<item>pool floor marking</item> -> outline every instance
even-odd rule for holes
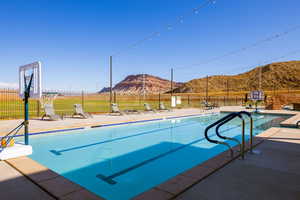
[[[79,149],[88,147],[97,145],[111,142],[120,140],[127,139],[132,137],[144,135],[152,133],[157,133],[159,131],[167,130],[169,129],[181,127],[191,125],[196,124],[196,122],[192,123],[190,123],[192,122],[181,125],[173,126],[164,128],[156,129],[149,131],[144,132],[132,135],[121,137],[104,141],[90,144],[74,147],[62,150],[50,150],[50,152],[56,155],[62,155],[63,152],[66,152]]]
[[[117,183],[115,180],[112,180],[115,178],[122,175],[127,173],[133,170],[149,163],[153,161],[157,160],[170,154],[178,151],[188,146],[192,145],[201,141],[205,139],[206,138],[200,138],[202,139],[198,139],[191,142],[183,145],[179,147],[175,148],[163,153],[156,156],[147,160],[141,162],[132,166],[115,173],[111,175],[107,176],[100,174],[96,175],[96,177],[100,179],[109,184],[113,185]]]

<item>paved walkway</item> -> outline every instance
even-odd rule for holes
[[[54,200],[54,199],[36,185],[30,181],[20,173],[5,162],[4,161],[0,161],[0,173],[1,171],[0,180],[0,193],[1,199],[20,200],[18,199],[31,200]]]
[[[201,114],[205,112],[210,112],[214,111],[215,112],[219,111],[219,109],[210,110],[208,111],[204,111],[200,109],[194,108],[190,108],[186,109],[175,109],[170,112],[165,111],[163,112],[153,113],[153,112],[142,114],[134,114],[119,116],[114,116],[107,114],[95,115],[90,119],[67,118],[64,120],[56,121],[34,120],[30,120],[30,131],[31,133],[44,131],[61,129],[72,128],[84,127],[103,124],[119,123],[123,122],[134,121],[147,120],[161,118],[172,117],[177,116],[192,115]],[[0,123],[0,136],[6,135],[9,131],[16,127],[16,126],[22,122],[22,120],[2,120]],[[22,129],[20,132],[24,131]]]
[[[257,155],[248,154],[245,160],[236,160],[228,165],[189,189],[176,198],[176,200],[231,200],[235,199],[244,200],[262,200],[266,199],[279,200],[285,199],[294,200],[300,200],[300,129],[296,129],[278,128],[278,131],[268,138],[255,149],[261,150],[261,154]]]

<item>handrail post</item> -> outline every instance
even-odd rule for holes
[[[243,118],[242,121],[242,135],[241,150],[241,155],[242,159],[244,159],[245,145],[245,122]]]
[[[250,148],[250,153],[253,153],[253,120],[251,116],[250,118],[250,145],[249,150]]]

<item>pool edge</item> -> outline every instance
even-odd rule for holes
[[[49,194],[57,199],[72,199],[72,195],[82,197],[82,199],[104,199],[81,186],[58,174],[28,157],[20,157],[22,158],[11,159],[4,161],[7,163],[18,171],[32,182]],[[232,159],[228,156],[229,152],[228,150],[224,152],[170,179],[132,198],[137,200],[142,199],[173,199],[185,191],[217,171],[240,157],[241,156],[236,153]],[[277,133],[281,128],[272,127],[255,136],[253,146],[255,147],[261,143],[267,138]],[[42,171],[46,171],[46,174],[42,175],[42,180],[36,178],[37,174]],[[62,183],[64,187],[60,187],[58,191],[52,189],[53,185],[61,185]],[[188,114],[183,116],[177,116],[171,118],[177,118],[189,116]],[[61,129],[57,131],[58,132],[70,130],[70,129]],[[238,145],[232,148],[237,152],[238,148]],[[26,161],[27,164],[23,164],[22,159]],[[152,121],[156,121],[158,119],[152,119]],[[141,121],[136,121],[136,123],[141,123]],[[205,113],[196,115],[201,116]],[[31,169],[27,168],[30,164]],[[299,117],[300,113],[295,115]],[[83,129],[83,127],[74,129]],[[55,129],[51,132],[56,132]],[[267,112],[262,114],[268,114]],[[110,125],[114,127],[114,124]]]

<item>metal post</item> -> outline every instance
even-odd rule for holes
[[[161,96],[160,91],[159,89],[159,97],[158,95],[159,99],[158,97],[159,102],[158,106],[160,110],[160,108]]]
[[[81,101],[82,107],[84,110],[84,91],[82,90],[81,97]]]
[[[40,102],[41,101],[37,100],[37,117],[41,116],[40,115]]]
[[[227,92],[227,105],[229,105],[228,101],[229,103],[229,81],[227,78],[226,82]]]
[[[143,97],[144,103],[146,98],[146,93],[145,86],[146,88],[145,83],[145,74],[143,74],[143,85],[142,83],[143,89]]]
[[[206,102],[208,102],[208,77],[207,75],[206,84]]]
[[[241,148],[242,146],[241,151],[241,155],[242,159],[244,159],[245,145],[245,122],[243,118],[242,121],[242,141],[241,146],[242,144]]]
[[[171,68],[171,98],[173,95],[173,68]]]
[[[262,88],[262,67],[260,67],[259,70],[259,89],[261,92]]]
[[[112,89],[112,56],[110,56],[110,103],[109,107],[111,108],[111,106],[110,106],[112,103],[113,100],[112,97],[113,99],[112,94],[113,90]]]
[[[250,153],[253,153],[253,120],[251,116],[250,121],[250,141],[249,139],[250,143],[250,148],[249,146],[250,150]]]
[[[29,139],[28,135],[29,131],[29,104],[29,95],[27,91],[25,92],[24,105],[24,131],[25,141],[25,145],[28,145],[29,143]]]

